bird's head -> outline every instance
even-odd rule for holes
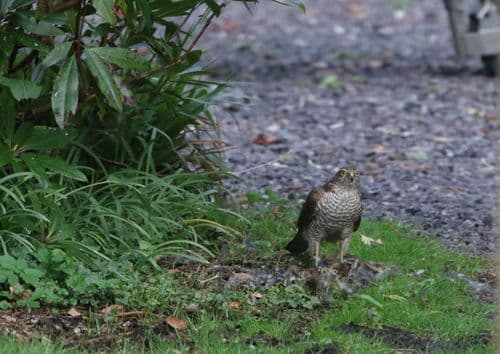
[[[359,171],[353,167],[344,167],[339,170],[331,180],[327,182],[327,189],[329,190],[336,186],[352,187],[359,188],[360,176]]]

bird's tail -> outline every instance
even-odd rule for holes
[[[298,232],[292,240],[287,244],[285,248],[293,255],[297,255],[307,250],[308,246],[308,242],[304,238],[300,232]]]

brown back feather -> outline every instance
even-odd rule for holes
[[[306,199],[302,207],[301,212],[298,219],[297,225],[299,233],[306,227],[310,224],[317,210],[317,205],[319,201],[323,196],[325,192],[324,188],[320,187],[315,187],[309,194]]]

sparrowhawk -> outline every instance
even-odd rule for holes
[[[295,237],[287,244],[286,249],[296,256],[307,250],[314,257],[316,268],[319,263],[319,250],[321,241],[332,242],[340,241],[340,262],[343,263],[343,257],[349,245],[352,234],[358,229],[361,221],[362,207],[359,185],[359,173],[357,169],[350,167],[343,167],[324,186],[314,188],[309,194],[303,205],[297,224],[298,231]]]

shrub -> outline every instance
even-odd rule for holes
[[[207,237],[216,234],[230,235],[238,232],[216,222],[224,216],[238,217],[218,207],[214,201],[216,192],[214,185],[220,165],[215,154],[220,143],[217,139],[206,139],[216,126],[208,108],[213,99],[226,85],[209,81],[200,60],[202,52],[194,47],[212,20],[230,1],[201,0],[0,0],[0,99],[2,110],[0,122],[0,254],[0,266],[0,299],[36,307],[41,301],[61,304],[73,299],[91,302],[88,297],[105,297],[117,287],[122,272],[148,264],[155,266],[159,255],[178,255],[203,262],[215,249]],[[212,140],[215,149],[203,142]]]

